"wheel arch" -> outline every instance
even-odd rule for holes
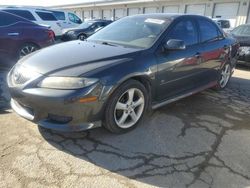
[[[151,105],[152,98],[153,92],[152,86],[153,87],[152,81],[148,75],[139,74],[137,75],[132,75],[124,78],[119,81],[116,85],[111,88],[110,89],[106,98],[102,109],[105,110],[107,105],[107,104],[112,97],[112,96],[114,93],[121,85],[130,80],[135,80],[139,82],[145,87],[147,91],[149,96],[148,106],[150,109]],[[102,120],[104,117],[103,115]]]

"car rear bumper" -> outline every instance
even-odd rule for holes
[[[23,91],[15,88],[10,88],[10,92],[12,97],[11,102],[11,106],[14,111],[21,116],[45,128],[61,131],[65,131],[70,132],[80,131],[101,126],[103,103],[102,101],[98,100],[91,102],[82,103],[78,102],[78,99],[88,97],[90,90],[76,91],[67,91],[63,90],[59,91],[57,90],[48,92],[48,91],[41,88],[29,89]],[[96,88],[91,88],[91,91],[95,92]]]

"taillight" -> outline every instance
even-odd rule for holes
[[[53,31],[51,29],[50,31],[49,29],[48,34],[49,39],[55,39],[55,35]]]

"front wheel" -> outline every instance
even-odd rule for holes
[[[146,90],[143,84],[135,80],[129,80],[123,84],[113,93],[108,102],[106,107],[105,118],[104,126],[110,131],[114,133],[123,133],[128,131],[136,127],[136,126],[142,118],[148,105],[148,100],[149,98]]]
[[[224,89],[227,85],[231,77],[232,73],[232,68],[230,64],[231,63],[226,63],[222,68],[220,72],[220,76],[218,81],[217,86],[216,88],[219,89]]]
[[[80,34],[78,37],[78,39],[83,41],[87,38],[85,34]]]

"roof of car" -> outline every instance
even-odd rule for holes
[[[10,6],[8,7],[4,7],[0,9],[9,10],[27,10],[40,11],[49,13],[53,13],[50,11],[42,8],[28,7],[22,7],[14,6]]]
[[[210,20],[210,18],[203,16],[199,15],[189,14],[173,13],[152,13],[148,14],[141,14],[130,16],[133,17],[143,17],[147,18],[148,17],[162,19],[175,19],[179,17],[196,17],[205,18]]]

